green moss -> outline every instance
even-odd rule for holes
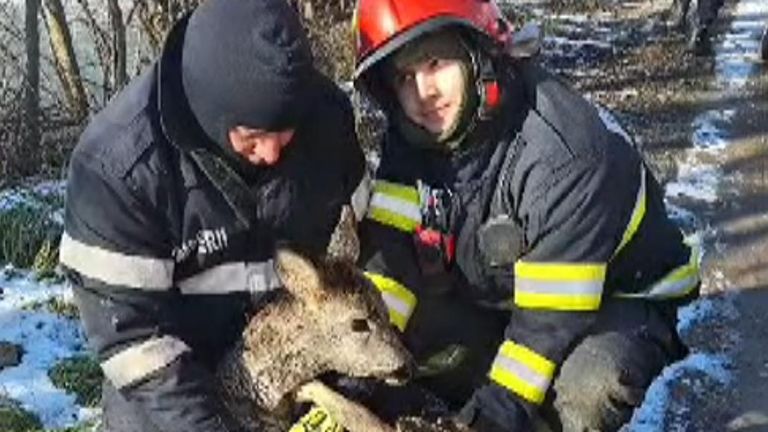
[[[83,422],[77,425],[59,429],[44,429],[39,419],[33,414],[22,409],[16,402],[0,399],[0,432],[96,432],[100,430],[100,419],[98,418]]]
[[[80,424],[62,429],[54,429],[44,431],[46,432],[95,432],[100,431],[100,422],[97,418],[96,420],[87,421]]]
[[[7,432],[32,432],[41,430],[42,426],[39,419],[33,414],[28,412],[17,406],[13,405],[4,406],[0,404],[0,431]]]
[[[95,358],[88,356],[79,356],[64,360],[49,370],[48,374],[54,385],[76,395],[77,404],[88,407],[94,407],[99,404],[101,397],[101,384],[103,377],[101,370]]]
[[[9,208],[0,210],[0,262],[8,262],[19,268],[32,268],[39,274],[54,275],[57,262],[58,244],[63,228],[52,215],[61,208],[61,199],[35,193],[25,190],[15,192],[21,198]]]
[[[44,301],[38,301],[24,306],[22,310],[37,311],[43,310],[69,319],[79,319],[79,310],[75,304],[61,299],[57,297],[52,297]]]

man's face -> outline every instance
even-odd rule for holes
[[[458,60],[434,58],[429,58],[407,65],[400,65],[395,68],[395,74],[393,86],[399,102],[404,112],[410,120],[438,136],[450,128],[457,120],[465,97],[466,77],[462,69],[462,63]]]
[[[291,129],[277,132],[273,132],[241,126],[237,126],[229,130],[228,136],[234,151],[242,156],[254,165],[272,165],[278,162],[282,151],[292,140],[295,130]]]

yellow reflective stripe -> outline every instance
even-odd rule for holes
[[[374,193],[379,193],[399,199],[408,202],[414,203],[418,205],[420,201],[418,190],[414,187],[381,180],[376,180],[374,186]]]
[[[378,274],[367,272],[365,274],[377,288],[381,293],[389,312],[390,321],[401,331],[404,331],[411,316],[417,304],[417,299],[415,295],[403,285],[391,278]]]
[[[644,165],[641,165],[641,178],[635,205],[628,224],[623,235],[620,243],[613,254],[614,258],[633,237],[637,231],[645,215],[647,202],[646,191],[646,170]]]
[[[526,347],[506,340],[502,344],[489,372],[489,378],[498,384],[513,392],[526,400],[536,404],[542,403],[554,375],[556,366],[554,362]]]
[[[699,285],[700,281],[699,272],[700,250],[697,245],[692,245],[689,260],[687,264],[677,267],[660,280],[655,283],[648,289],[644,291],[636,293],[616,293],[616,297],[625,298],[644,298],[656,300],[662,300],[683,297],[689,294]]]
[[[542,262],[532,262],[516,261],[514,270],[516,278],[549,281],[593,281],[597,280],[604,281],[606,272],[607,265],[603,263],[564,263]]]
[[[404,216],[400,214],[382,208],[378,208],[371,206],[367,214],[368,218],[385,225],[391,226],[405,232],[413,232],[420,223],[421,222]]]
[[[515,282],[514,301],[515,305],[525,308],[535,308],[568,311],[588,311],[598,309],[601,302],[607,264],[545,263],[538,263],[517,261],[515,265]]]
[[[394,227],[407,232],[412,232],[421,223],[420,202],[419,194],[417,188],[384,181],[377,181],[374,186],[369,205],[368,217],[380,223]]]

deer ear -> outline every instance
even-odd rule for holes
[[[331,236],[326,252],[329,257],[353,263],[357,262],[360,252],[360,242],[357,233],[357,222],[353,208],[349,205],[344,205],[341,211],[339,220]]]
[[[285,289],[297,298],[305,302],[310,302],[318,297],[320,290],[320,276],[316,267],[310,259],[293,250],[281,248],[275,252],[275,267],[277,274]]]

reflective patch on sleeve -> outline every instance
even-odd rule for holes
[[[489,373],[489,378],[493,381],[528,401],[535,404],[541,404],[552,381],[556,367],[555,363],[525,346],[509,341],[504,341],[500,347]]]
[[[150,339],[121,351],[100,364],[105,375],[116,388],[120,389],[145,379],[154,373],[170,364],[184,353],[190,351],[189,347],[182,341],[169,335]]]
[[[282,285],[274,268],[273,260],[267,261],[250,263],[242,262],[228,263],[216,266],[178,282],[179,289],[184,294],[226,294],[236,292],[245,292],[258,293],[278,288]]]
[[[690,249],[689,262],[674,269],[661,279],[642,292],[632,293],[623,293],[619,292],[615,293],[615,297],[626,298],[644,298],[654,300],[664,300],[685,297],[697,288],[700,283],[700,261],[701,257],[699,245],[689,245]]]
[[[415,295],[403,285],[391,278],[378,274],[367,272],[365,274],[377,288],[381,293],[389,312],[390,321],[401,331],[405,331],[408,322],[417,304],[417,299]]]
[[[645,215],[647,202],[646,193],[646,169],[644,165],[641,165],[641,177],[635,204],[630,219],[624,232],[620,243],[612,255],[615,257],[633,237],[637,231]]]
[[[379,180],[375,182],[372,195],[368,209],[368,218],[385,225],[391,226],[400,230],[412,233],[421,222],[420,200],[417,188]]]
[[[170,259],[164,259],[134,255],[129,255],[86,244],[70,237],[65,231],[62,237],[59,256],[61,264],[86,276],[103,282],[107,284],[146,290],[167,290],[173,285],[174,262]]]
[[[599,309],[601,301],[606,271],[606,264],[550,263],[543,263],[518,261],[515,265],[515,281],[514,302],[518,307],[570,311],[590,311]]]

